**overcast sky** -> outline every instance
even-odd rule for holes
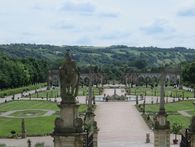
[[[195,48],[195,0],[0,0],[0,44],[15,43],[31,43],[44,44],[67,45],[87,45],[104,46],[122,44],[130,46],[148,46],[169,47],[182,46],[190,48]]]

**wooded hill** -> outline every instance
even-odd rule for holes
[[[109,75],[109,79],[113,79],[117,80],[124,74],[129,71],[136,70],[148,71],[153,70],[165,64],[174,66],[182,62],[195,60],[195,50],[180,47],[163,49],[165,48],[147,47],[129,47],[121,45],[106,47],[79,46],[59,46],[47,45],[25,44],[10,44],[8,45],[0,45],[0,58],[1,64],[0,76],[1,88],[8,87],[16,87],[20,85],[25,85],[38,82],[42,82],[46,80],[47,72],[47,64],[50,69],[56,69],[60,66],[63,61],[65,53],[69,50],[80,69],[82,73],[83,72],[87,71],[89,65],[96,66],[96,69],[100,70],[108,75]],[[4,86],[1,85],[4,81]],[[27,77],[25,79],[21,77]],[[17,81],[19,78],[21,81]],[[21,76],[20,78],[16,76]],[[7,79],[7,82],[4,80]]]
[[[79,66],[86,66],[90,64],[99,66],[102,65],[111,65],[116,66],[122,64],[126,66],[139,69],[143,69],[147,67],[151,68],[152,67],[157,67],[163,64],[177,64],[184,61],[191,61],[195,59],[195,49],[188,49],[179,47],[175,48],[171,48],[163,49],[165,48],[147,47],[129,47],[121,45],[116,46],[104,47],[79,46],[57,46],[47,45],[25,44],[11,44],[9,45],[0,45],[0,51],[9,56],[16,58],[26,58],[28,57],[38,59],[42,59],[50,63],[50,67],[57,67],[56,65],[61,64],[64,54],[67,50],[71,50],[70,51]]]

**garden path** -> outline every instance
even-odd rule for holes
[[[103,102],[97,103],[96,111],[95,112],[96,116],[95,119],[97,123],[99,129],[98,136],[98,146],[101,147],[152,147],[153,145],[153,131],[148,128],[140,114],[135,107],[135,101],[130,101],[132,102]],[[150,135],[151,143],[146,144],[145,142],[146,138],[146,133],[150,133]],[[107,95],[112,95],[114,89],[108,89],[103,92]],[[180,145],[175,145],[171,144],[171,147],[175,147]],[[125,89],[121,89],[116,91],[117,92],[123,91]],[[171,138],[175,137],[171,134]]]
[[[182,110],[177,112],[184,116],[188,117],[192,117],[192,115],[187,112],[190,111],[195,110],[193,109],[189,110]]]
[[[96,116],[95,120],[96,119],[99,129],[100,129],[98,135],[98,143],[99,147],[130,147],[128,146],[135,147],[148,147],[153,146],[152,143],[146,144],[145,141],[146,137],[146,133],[150,133],[151,137],[151,141],[153,142],[153,134],[152,132],[145,123],[139,113],[136,109],[134,105],[135,102],[129,103],[131,102],[105,102],[101,103],[97,103],[97,107],[95,112]],[[105,89],[104,93],[107,95],[113,95],[114,91],[114,89]],[[117,95],[121,95],[124,90],[125,89],[117,89],[116,92]]]

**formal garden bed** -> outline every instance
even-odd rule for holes
[[[183,115],[177,111],[184,111],[191,116],[194,114],[195,114],[195,106],[193,103],[193,101],[180,101],[178,102],[166,103],[165,106],[166,111],[168,115],[168,119],[170,122],[171,127],[174,123],[176,123],[182,125],[182,128],[188,128],[190,124],[191,118],[191,117]],[[158,113],[159,109],[159,104],[145,104],[145,113],[143,113],[143,106],[141,105],[136,105],[136,108],[141,112],[144,119],[150,128],[153,128],[153,120],[154,116]]]
[[[52,98],[59,97],[60,95],[60,88],[58,87],[54,87],[56,88],[52,88],[49,90],[38,92],[27,96],[25,97],[38,98]],[[79,90],[78,95],[80,96],[84,96],[88,95],[88,87],[84,86],[82,87],[80,87]],[[93,87],[93,94],[95,95],[99,95],[103,92],[102,91],[100,88],[94,87]]]
[[[36,84],[22,87],[10,89],[1,89],[0,92],[0,98],[2,98],[6,96],[17,94],[25,92],[32,90],[34,90],[47,86],[47,84],[45,83],[39,83],[41,84]]]
[[[48,101],[30,101],[24,100],[22,101],[13,101],[1,104],[0,105],[0,114],[2,114],[11,111],[15,111],[17,112],[11,114],[11,119],[10,117],[0,116],[0,137],[12,137],[11,131],[15,131],[16,136],[21,136],[21,122],[23,117],[25,120],[25,126],[27,133],[28,136],[41,136],[48,135],[53,132],[55,118],[58,116],[59,110],[59,109],[56,103]],[[79,109],[79,113],[81,114],[86,112],[87,110],[87,106],[85,105],[80,105]],[[46,113],[44,112],[49,110],[54,111],[55,111],[55,113],[51,113],[51,115],[42,116]]]
[[[158,87],[151,88],[149,85],[147,88],[144,86],[135,86],[137,87],[129,88],[131,87],[126,88],[127,94],[134,95],[138,95],[155,96],[160,96],[160,89],[159,85]],[[177,97],[184,98],[182,97],[187,98],[193,98],[194,96],[193,92],[189,90],[187,90],[175,88],[172,86],[169,86],[165,87],[165,96],[168,97],[179,98]]]

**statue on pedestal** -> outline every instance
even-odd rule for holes
[[[78,93],[79,83],[79,77],[80,77],[78,69],[76,66],[75,62],[73,61],[72,60],[68,52],[65,56],[66,59],[64,63],[60,68],[59,71],[60,83],[61,93],[61,97],[62,99],[61,104],[75,103],[75,97],[76,97]]]

